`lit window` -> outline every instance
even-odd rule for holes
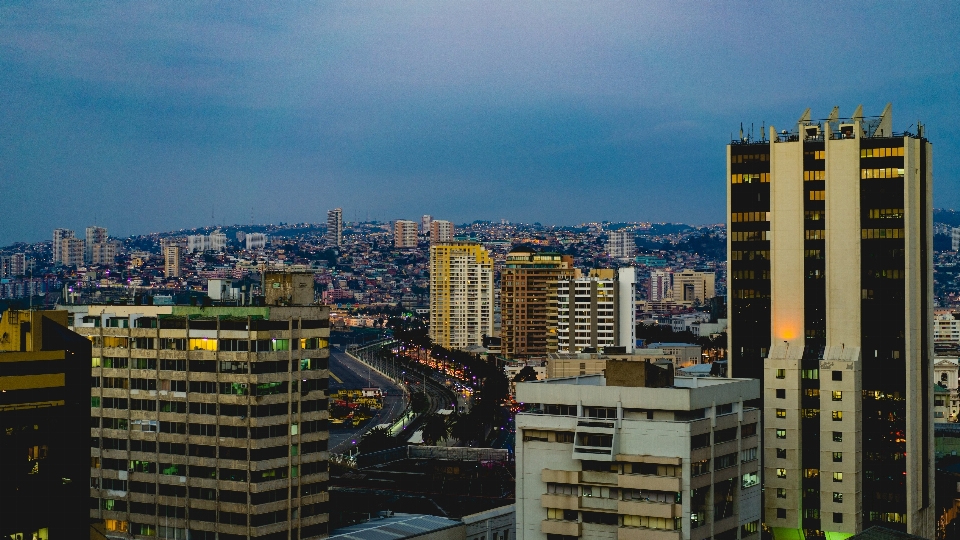
[[[842,452],[833,452],[833,462],[842,462]]]
[[[833,492],[833,502],[840,503],[844,502],[843,501],[843,493],[837,492]]]
[[[786,410],[784,409],[776,409],[776,417],[779,418],[786,418]]]
[[[776,378],[779,379],[785,379],[785,369],[777,369],[776,372]]]
[[[776,492],[776,496],[777,498],[786,499],[787,497],[786,489],[784,488],[777,488]]]
[[[842,401],[842,392],[840,391],[832,391],[832,400],[835,401]]]
[[[833,475],[833,481],[836,482],[842,482],[843,478],[843,473],[841,472],[834,472]]]
[[[776,474],[778,478],[786,478],[786,469],[784,468],[779,468],[777,469],[776,470]]]
[[[841,421],[842,419],[842,411],[832,411],[832,420],[835,421]]]
[[[777,429],[776,432],[776,438],[779,439],[786,439],[786,430],[784,429]]]

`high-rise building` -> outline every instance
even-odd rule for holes
[[[441,220],[432,220],[430,226],[430,242],[433,244],[444,242],[450,242],[454,240],[455,230],[453,223],[449,221]]]
[[[421,226],[420,224],[422,234],[426,235],[430,233],[431,231],[432,216],[424,214],[421,218]]]
[[[606,247],[609,257],[620,259],[635,257],[636,253],[635,231],[625,229],[617,231],[610,231],[607,233],[608,237]]]
[[[54,264],[62,264],[63,255],[63,240],[67,238],[74,238],[76,233],[72,230],[58,228],[53,231],[52,256],[52,260]]]
[[[711,271],[709,272],[702,272],[688,269],[673,274],[673,298],[677,303],[688,304],[692,305],[697,304],[702,305],[715,296],[715,273]]]
[[[628,354],[634,350],[636,339],[636,328],[635,290],[636,272],[633,267],[617,269],[594,269],[586,276],[559,280],[557,287],[557,300],[556,351],[574,353],[589,349],[596,351],[610,347],[623,348]]]
[[[342,243],[343,221],[341,208],[335,208],[327,212],[327,229],[326,238],[327,244],[339,247]]]
[[[543,252],[539,253],[523,250],[515,250],[507,254],[505,265],[501,272],[500,304],[501,316],[501,351],[508,358],[519,358],[542,357],[552,351],[548,349],[548,336],[552,333],[556,344],[557,285],[560,280],[578,277],[580,273],[573,266],[573,257],[555,253]]]
[[[181,273],[181,247],[178,245],[169,245],[164,248],[164,276],[167,278],[173,278],[180,277]]]
[[[67,266],[82,266],[84,259],[85,241],[74,237],[66,237],[61,239],[61,247],[60,264]]]
[[[397,248],[416,248],[418,244],[417,231],[417,225],[415,222],[406,220],[397,220],[394,224],[394,246]]]
[[[248,233],[244,238],[246,250],[264,249],[267,244],[267,235],[263,233]]]
[[[87,264],[93,264],[94,253],[101,248],[97,244],[107,243],[108,241],[107,229],[99,226],[91,226],[86,228],[86,234],[85,238],[83,262]]]
[[[484,336],[493,337],[494,307],[493,261],[488,251],[479,244],[467,242],[452,242],[430,246],[430,337],[434,343],[446,348],[461,349],[471,346],[482,346]]]
[[[604,374],[516,383],[517,400],[528,405],[526,411],[516,415],[516,503],[517,537],[526,540],[549,540],[563,538],[638,540],[759,539],[761,526],[760,443],[760,411],[748,403],[761,395],[758,380],[708,377],[674,377],[669,363],[666,369],[649,362],[606,360]]]
[[[865,118],[859,106],[850,119],[841,119],[836,107],[825,120],[814,122],[807,110],[793,128],[779,133],[771,126],[768,141],[736,140],[728,148],[729,361],[733,376],[762,378],[766,449],[764,454],[765,520],[777,537],[824,531],[847,535],[878,525],[930,538],[934,537],[932,334],[932,202],[931,147],[918,123],[917,134],[893,132],[889,104],[880,117]]]
[[[15,254],[0,256],[0,277],[13,277],[22,276],[26,274],[28,270],[28,260],[24,253],[13,253]]]
[[[960,227],[952,228],[951,235],[951,247],[952,251],[960,251]]]
[[[226,247],[226,234],[218,229],[208,235],[188,235],[187,240],[187,253],[210,251],[223,252]]]
[[[91,258],[90,263],[94,265],[110,265],[114,264],[117,253],[117,241],[108,240],[94,243],[91,249]]]
[[[226,234],[218,229],[210,234],[210,250],[217,252],[221,252],[225,251],[227,242]]]
[[[91,412],[94,420],[83,425],[91,448],[87,457],[91,481],[83,483],[92,499],[88,517],[106,521],[108,531],[123,532],[133,538],[323,538],[327,535],[328,427],[327,407],[329,308],[322,306],[253,307],[127,306],[90,305],[73,308],[74,330],[93,344]]]
[[[89,367],[91,360],[91,343],[86,339],[66,329],[68,314],[64,311],[8,311],[0,315],[0,424],[0,499],[4,502],[0,515],[0,537],[16,539],[90,538],[88,511],[90,478],[89,433],[90,418]]]
[[[672,270],[651,270],[647,291],[647,299],[652,302],[660,302],[667,298],[670,294],[672,286]]]

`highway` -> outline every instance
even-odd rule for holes
[[[344,428],[331,425],[329,447],[331,453],[344,453],[369,430],[380,424],[389,423],[399,417],[407,405],[402,390],[388,378],[369,368],[364,364],[350,357],[335,346],[331,346],[329,366],[331,373],[329,384],[330,392],[335,392],[340,389],[352,389],[373,386],[379,387],[385,395],[383,408],[367,422],[361,426]]]

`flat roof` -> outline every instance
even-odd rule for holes
[[[389,517],[380,518],[352,525],[331,531],[329,538],[339,538],[345,540],[398,540],[417,537],[457,526],[463,526],[462,522],[436,516],[417,514],[395,514]]]

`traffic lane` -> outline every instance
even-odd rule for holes
[[[368,421],[359,427],[341,428],[335,428],[331,427],[329,435],[329,447],[331,453],[341,453],[346,451],[368,431],[379,424],[390,423],[400,416],[406,406],[400,398],[394,397],[384,403],[384,407]]]
[[[380,388],[384,393],[383,408],[361,426],[345,428],[330,428],[329,450],[334,453],[346,451],[350,446],[370,429],[382,423],[391,423],[398,418],[407,407],[402,390],[389,379],[349,356],[331,346],[329,368],[343,382],[339,382],[331,376],[330,385],[331,391],[342,389],[351,389],[367,387],[371,384]]]
[[[342,383],[331,377],[330,386],[336,389],[361,388],[373,385],[385,389],[391,389],[390,394],[400,390],[393,381],[362,363],[331,347],[329,366],[332,374],[336,375]]]

